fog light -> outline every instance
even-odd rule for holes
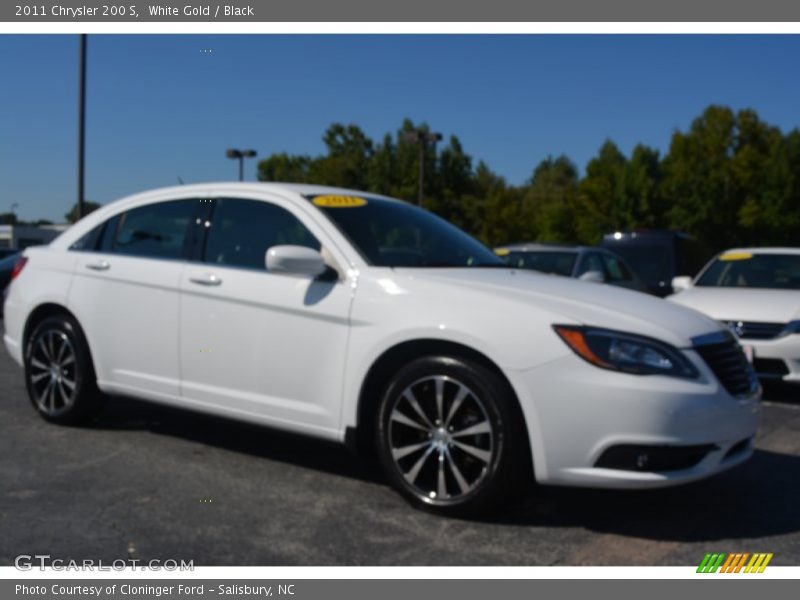
[[[709,453],[719,449],[716,445],[712,444],[684,446],[662,445],[631,445],[623,444],[607,448],[597,460],[595,466],[599,468],[617,469],[621,470],[655,472],[673,471],[692,468],[702,461]]]

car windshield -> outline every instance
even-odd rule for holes
[[[800,290],[800,255],[784,254],[753,254],[746,252],[723,253],[708,267],[698,280],[695,285],[703,287],[732,287]]]
[[[565,276],[571,276],[573,272],[574,267],[577,257],[577,252],[569,251],[519,251],[511,250],[507,256],[507,263],[511,266],[517,268],[534,270],[550,274],[555,274]]]
[[[351,242],[370,265],[385,267],[506,267],[507,265],[485,246],[450,223],[429,212],[402,202],[364,197],[322,195],[309,198],[313,204],[323,212]]]

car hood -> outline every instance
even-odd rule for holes
[[[438,294],[443,286],[450,289],[452,302],[482,302],[481,310],[512,310],[523,311],[509,316],[515,319],[524,319],[524,311],[533,307],[550,312],[553,318],[565,323],[577,323],[653,337],[680,347],[691,347],[693,338],[725,329],[719,323],[700,313],[649,295],[609,285],[587,282],[525,270],[472,268],[450,269],[409,269],[396,269],[396,273],[417,281],[435,284]],[[467,290],[472,291],[469,295],[462,293]]]
[[[791,290],[708,287],[693,287],[669,297],[670,301],[696,309],[718,320],[728,320],[783,323],[800,318],[800,291]]]

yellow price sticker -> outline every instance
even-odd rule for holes
[[[731,252],[720,255],[719,260],[724,261],[731,261],[746,260],[751,259],[753,255],[747,252]]]
[[[367,200],[361,197],[337,195],[325,195],[315,197],[312,201],[315,206],[329,208],[350,208],[363,206],[367,204]]]

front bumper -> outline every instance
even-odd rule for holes
[[[508,373],[522,406],[528,428],[536,479],[539,483],[612,488],[645,488],[670,486],[705,478],[742,462],[751,456],[759,417],[759,393],[747,398],[733,398],[719,383],[700,357],[693,351],[685,352],[701,374],[695,381],[661,376],[637,376],[599,369],[574,356],[566,356],[534,369]],[[638,468],[606,468],[608,451],[617,447],[651,448],[654,459],[649,464],[661,466],[648,471],[646,459]],[[706,449],[697,461],[671,463],[656,456],[656,452],[671,454],[686,447],[701,447]],[[681,464],[680,468],[669,470],[669,464]]]
[[[792,334],[769,340],[753,340],[744,338],[739,341],[744,346],[749,346],[753,348],[755,362],[754,367],[762,380],[781,380],[788,383],[800,383],[800,334]]]

